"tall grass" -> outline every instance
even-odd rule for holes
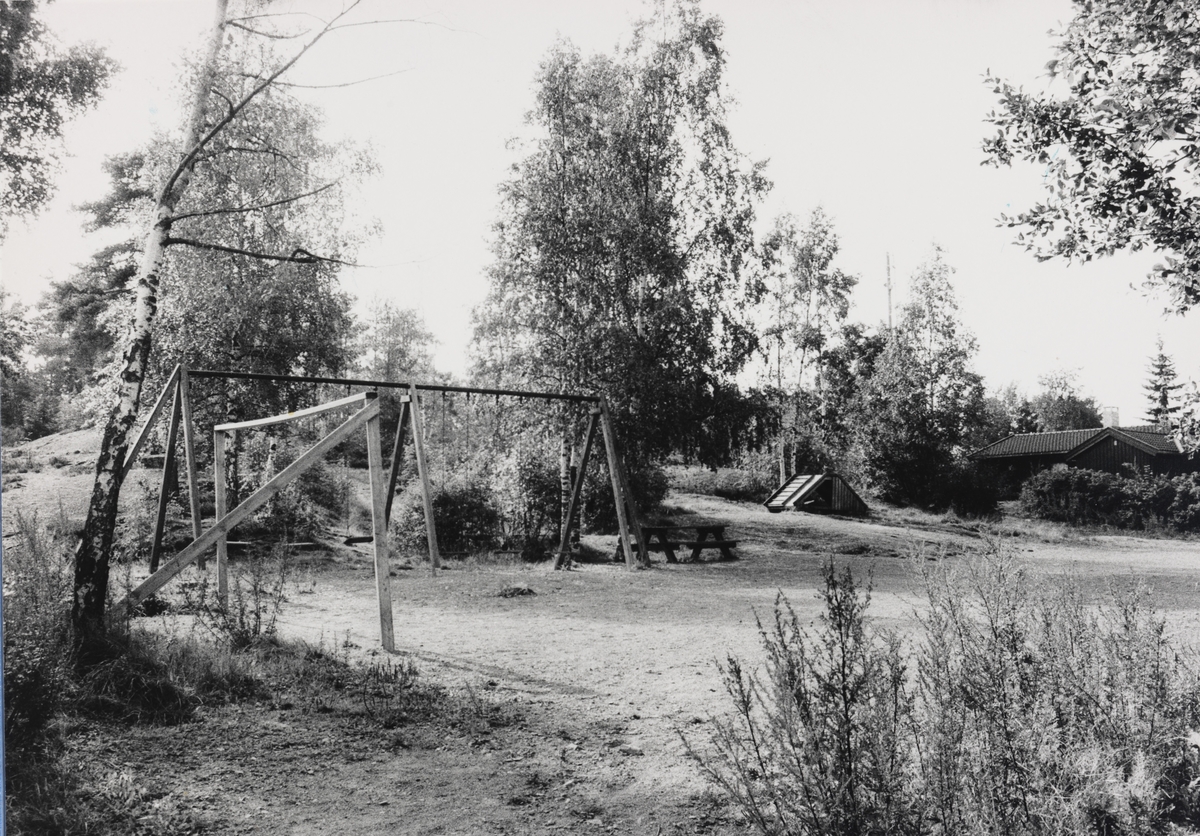
[[[55,530],[41,523],[37,517],[17,513],[15,517],[17,537],[4,550],[3,584],[5,741],[10,753],[17,754],[40,745],[47,726],[58,710],[70,687],[71,643],[69,612],[72,598],[73,568],[65,545]],[[60,520],[57,531],[68,530],[65,521]]]
[[[1200,687],[1194,654],[1175,647],[1143,593],[1118,597],[1100,607],[1091,605],[1071,583],[1043,592],[1011,557],[997,548],[952,568],[940,564],[922,574],[927,605],[912,645],[906,651],[896,636],[873,631],[866,618],[870,591],[859,589],[849,572],[826,567],[823,618],[811,629],[802,626],[786,600],[779,598],[772,623],[761,627],[765,659],[761,672],[750,672],[734,657],[722,667],[733,713],[713,723],[712,748],[700,756],[704,769],[761,832],[769,834],[1139,834],[1188,832],[1200,824]]]
[[[399,732],[403,725],[428,721],[478,734],[516,720],[511,707],[469,690],[463,695],[423,681],[412,663],[387,661],[352,666],[346,653],[281,642],[273,633],[288,573],[282,552],[233,564],[228,604],[217,605],[206,586],[192,594],[196,625],[173,631],[115,622],[83,659],[72,654],[70,615],[73,563],[67,541],[56,533],[70,530],[65,521],[46,527],[37,518],[16,516],[17,536],[4,553],[4,638],[6,829],[11,834],[153,833],[162,836],[200,832],[204,825],[182,803],[162,808],[129,771],[115,771],[101,763],[82,763],[69,755],[64,728],[84,725],[120,741],[121,729],[134,724],[173,724],[197,718],[197,707],[258,700],[311,713],[342,714]]]

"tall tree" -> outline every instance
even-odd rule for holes
[[[1150,275],[1147,283],[1167,288],[1176,311],[1183,312],[1200,301],[1200,170],[1197,150],[1200,137],[1200,76],[1195,57],[1200,50],[1200,21],[1193,4],[1136,0],[1075,0],[1075,15],[1060,37],[1056,57],[1046,65],[1051,78],[1065,83],[1069,91],[1062,97],[1029,93],[995,77],[988,80],[1001,100],[999,110],[988,117],[998,130],[983,146],[989,163],[1008,166],[1017,158],[1036,163],[1048,193],[1046,200],[1013,217],[1001,216],[1001,223],[1024,230],[1017,238],[1043,259],[1058,256],[1084,261],[1121,250],[1154,249],[1165,256]]]
[[[21,376],[25,366],[24,352],[30,340],[30,330],[26,315],[25,306],[18,302],[8,303],[9,294],[0,288],[0,378],[6,383]]]
[[[1176,393],[1183,388],[1183,384],[1178,381],[1173,359],[1165,353],[1161,337],[1157,340],[1156,353],[1150,360],[1149,379],[1143,388],[1148,392],[1149,408],[1145,416],[1152,424],[1169,427],[1181,409]]]
[[[90,44],[62,47],[39,17],[41,3],[33,0],[0,0],[0,239],[4,238],[10,218],[35,214],[53,195],[53,179],[61,152],[61,141],[64,123],[95,105],[117,66],[100,48]]]
[[[633,460],[643,461],[673,449],[681,438],[698,438],[720,385],[741,366],[757,342],[743,310],[750,277],[754,206],[767,187],[758,166],[748,163],[733,145],[727,122],[721,21],[702,14],[695,2],[672,3],[653,20],[638,22],[629,45],[620,55],[585,58],[569,44],[556,45],[538,71],[536,104],[526,120],[537,135],[503,187],[489,297],[476,314],[477,372],[482,376],[554,388],[608,391],[627,449]]]
[[[95,377],[110,361],[115,342],[121,336],[115,331],[118,316],[123,321],[130,288],[137,271],[137,247],[135,241],[129,240],[106,246],[98,251],[69,278],[61,282],[53,282],[39,303],[40,315],[36,353],[42,360],[57,394],[72,396],[95,382]]]
[[[853,424],[855,454],[869,483],[887,501],[933,507],[948,505],[946,481],[953,463],[986,415],[982,379],[972,368],[976,342],[959,321],[957,303],[950,277],[953,271],[944,259],[941,250],[935,247],[932,257],[913,276],[909,300],[896,327],[889,331],[887,347],[874,363],[870,377],[862,383],[855,404]]]
[[[1042,432],[1098,428],[1103,425],[1101,414],[1093,398],[1083,396],[1078,389],[1075,371],[1059,370],[1042,375],[1037,379],[1043,390],[1032,400],[1033,409],[1037,416],[1038,430]]]
[[[280,143],[269,118],[262,120],[265,132],[252,137],[250,146],[227,141],[261,103],[270,113],[269,91],[279,86],[280,78],[323,38],[347,24],[346,17],[358,4],[352,1],[328,21],[307,32],[271,31],[272,18],[259,13],[259,4],[249,0],[243,14],[229,16],[230,0],[215,0],[214,20],[192,78],[191,108],[174,156],[150,190],[153,196],[136,279],[130,326],[116,376],[114,403],[106,423],[97,464],[95,485],[75,563],[75,592],[72,614],[78,643],[104,631],[103,620],[122,469],[150,360],[150,351],[159,309],[159,294],[171,247],[185,246],[284,265],[321,265],[332,259],[314,254],[307,241],[289,241],[283,250],[250,250],[252,242],[208,240],[200,236],[221,218],[260,218],[262,213],[285,206],[295,210],[316,192],[254,198],[247,183],[230,202],[232,181],[221,181],[221,170],[237,172],[243,159],[274,157]],[[281,59],[269,45],[301,38],[303,44]],[[225,63],[223,51],[243,43],[236,62]],[[218,205],[205,205],[204,198],[222,200]]]
[[[970,368],[978,343],[962,324],[951,278],[955,270],[946,262],[942,249],[935,245],[929,260],[918,266],[912,278],[909,300],[903,310],[899,324],[900,338],[907,344],[914,367],[915,378],[925,390],[927,408],[944,423],[941,435],[952,445],[958,443],[971,410],[981,399],[981,378]]]
[[[790,452],[805,420],[806,405],[819,400],[821,360],[848,315],[851,292],[859,280],[832,265],[839,251],[838,237],[828,216],[818,206],[803,229],[799,228],[794,217],[785,214],[777,219],[771,232],[764,241],[765,295],[769,324],[763,333],[770,364],[772,382],[777,392],[783,427],[777,446],[781,481],[786,479],[795,463]],[[789,433],[794,441],[791,445],[784,439]]]
[[[427,327],[423,319],[417,311],[398,307],[391,300],[376,299],[369,306],[368,315],[358,341],[358,357],[362,373],[370,379],[396,381],[432,379],[436,374],[433,361],[433,350],[438,340]]]

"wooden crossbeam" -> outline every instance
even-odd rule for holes
[[[364,392],[305,409],[265,418],[222,424],[214,427],[214,432],[226,432],[253,429],[279,424],[302,419],[348,407],[358,405],[366,401],[369,396],[373,398],[376,394]]]
[[[643,542],[635,507],[624,471],[618,444],[606,398],[600,400],[601,424],[606,447],[609,469],[618,521],[620,543],[624,552],[627,569],[635,569],[635,546],[638,561],[643,565],[647,565],[649,561]]]
[[[390,566],[388,558],[387,525],[385,505],[385,483],[380,428],[379,409],[375,408],[375,414],[368,418],[366,426],[367,432],[369,470],[372,502],[372,523],[375,577],[380,621],[381,643],[387,652],[395,651],[390,580]]]
[[[200,497],[194,439],[194,426],[191,408],[189,372],[186,368],[181,368],[178,381],[181,407],[181,417],[184,433],[185,463],[186,468],[193,539],[201,537],[202,521],[200,506]],[[204,569],[206,565],[202,554],[197,560],[199,568]]]
[[[215,429],[213,442],[214,507],[217,520],[224,519],[227,511],[227,496],[226,445],[236,445],[236,434]],[[220,532],[216,541],[217,587],[218,602],[223,606],[227,605],[228,595],[228,558],[226,532]]]
[[[407,426],[411,412],[411,403],[407,396],[402,396],[400,412],[394,443],[386,493],[385,510],[385,524],[389,522],[397,483],[402,462],[405,438]]]
[[[159,558],[165,526],[168,498],[174,467],[174,459],[177,446],[178,431],[181,418],[181,401],[179,387],[175,384],[170,421],[169,419],[163,470],[153,538],[151,543],[150,570],[152,574],[158,569]],[[178,377],[175,372],[172,377]]]

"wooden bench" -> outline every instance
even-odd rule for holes
[[[691,549],[690,561],[698,561],[703,550],[708,549],[719,549],[723,560],[737,560],[736,556],[731,550],[738,545],[738,541],[724,538],[725,525],[711,525],[681,526],[642,526],[641,529],[647,552],[664,552],[668,563],[677,563],[676,550],[682,548]],[[696,531],[695,539],[677,539],[670,536],[672,531]],[[618,540],[614,561],[620,562],[624,559],[621,544]]]
[[[722,558],[726,560],[734,560],[738,559],[730,550],[738,545],[738,540],[708,539],[704,540],[686,541],[679,543],[684,547],[692,549],[690,560],[697,561],[703,549],[720,549]]]

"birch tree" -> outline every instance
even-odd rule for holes
[[[780,216],[764,242],[765,298],[769,323],[763,334],[773,384],[776,389],[782,428],[777,444],[780,481],[787,480],[795,463],[793,450],[806,410],[806,403],[811,407],[820,397],[805,397],[821,385],[820,362],[848,316],[850,296],[859,279],[832,265],[841,247],[831,220],[819,206],[802,229],[792,215]]]
[[[721,21],[702,14],[695,3],[676,3],[636,27],[628,47],[616,55],[583,56],[568,43],[552,49],[538,74],[536,104],[526,120],[536,133],[502,190],[501,214],[496,226],[490,296],[477,312],[476,348],[481,376],[544,387],[609,391],[630,460],[642,462],[673,449],[679,439],[699,435],[721,384],[741,367],[757,343],[744,306],[751,277],[755,207],[768,186],[758,165],[748,162],[733,144],[727,124]]]
[[[158,314],[160,286],[169,264],[167,255],[172,248],[185,247],[284,265],[316,265],[339,260],[316,252],[312,245],[297,241],[282,250],[252,250],[238,244],[204,239],[187,221],[224,216],[253,216],[280,205],[294,205],[314,195],[298,193],[276,199],[252,202],[217,206],[190,203],[194,192],[198,197],[224,192],[221,184],[205,189],[206,180],[217,175],[216,160],[277,153],[267,135],[256,147],[225,142],[267,97],[268,90],[285,83],[282,77],[323,38],[354,23],[346,18],[358,4],[353,2],[311,31],[285,33],[284,41],[298,39],[302,45],[281,59],[269,45],[280,41],[281,34],[262,4],[254,2],[236,5],[237,14],[230,14],[231,0],[215,0],[213,21],[193,77],[190,107],[174,159],[152,191],[153,195],[134,288],[130,328],[121,353],[114,388],[114,402],[105,425],[88,514],[75,563],[73,619],[78,644],[104,632],[104,614],[122,470],[149,365]],[[225,54],[236,43],[259,43],[260,62],[251,61],[251,49],[241,51],[248,63],[223,74]]]

